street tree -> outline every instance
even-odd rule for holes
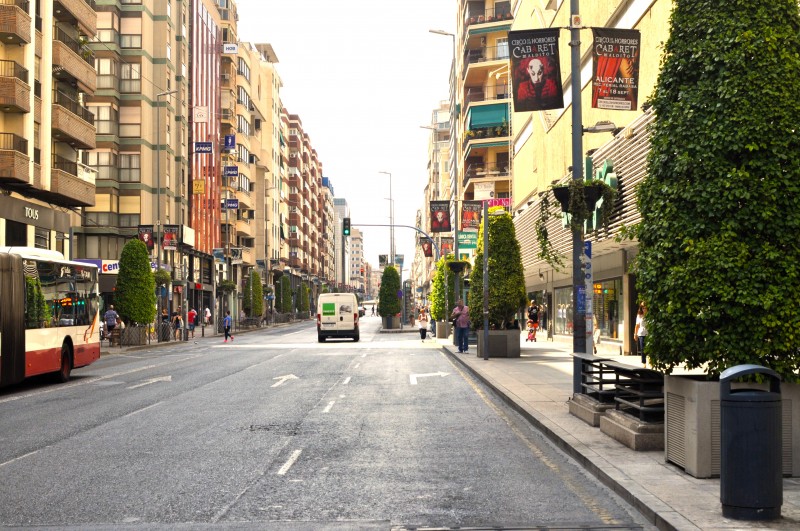
[[[145,244],[140,240],[135,238],[128,241],[123,248],[120,258],[119,268],[114,295],[114,300],[117,311],[123,320],[129,323],[141,324],[150,323],[154,320],[156,311],[155,277],[152,271],[149,253]]]
[[[671,18],[671,28],[652,104],[656,117],[652,132],[648,174],[638,189],[638,205],[642,220],[635,232],[640,242],[635,269],[640,298],[648,304],[646,353],[655,367],[670,372],[675,366],[704,367],[711,376],[737,364],[752,363],[768,366],[787,379],[796,379],[800,368],[797,332],[800,327],[800,134],[800,23],[797,0],[752,0],[748,2],[719,2],[715,0],[675,0]]]

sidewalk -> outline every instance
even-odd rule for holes
[[[695,479],[678,467],[666,462],[663,451],[637,452],[626,447],[570,414],[568,410],[568,402],[572,395],[572,342],[548,341],[544,335],[535,343],[526,342],[521,334],[522,353],[520,358],[477,358],[475,345],[470,345],[470,353],[458,354],[450,339],[438,339],[449,355],[495,391],[565,452],[644,515],[661,529],[695,530],[736,529],[800,529],[800,478],[784,478],[782,519],[771,522],[754,522],[731,520],[722,517],[719,479]],[[638,356],[612,356],[619,361],[634,366],[639,364]]]

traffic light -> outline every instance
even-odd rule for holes
[[[344,218],[343,219],[343,235],[348,237],[351,233],[351,225],[350,218],[346,217]]]

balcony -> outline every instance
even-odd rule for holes
[[[82,45],[59,28],[55,28],[53,46],[53,76],[59,80],[77,83],[82,91],[92,94],[96,91],[96,72],[94,68],[94,59],[90,50]]]
[[[252,238],[254,235],[254,231],[253,226],[249,220],[245,219],[237,219],[235,227],[236,227],[236,233],[237,237],[243,237]]]
[[[255,253],[253,249],[249,247],[242,247],[242,262],[246,265],[255,266]]]
[[[96,33],[97,19],[94,0],[55,0],[53,3],[53,10],[54,18],[62,22],[78,26],[84,34],[93,35]]]
[[[509,48],[507,43],[496,46],[480,46],[468,49],[464,53],[462,72],[462,78],[466,79],[468,71],[476,66],[486,63],[505,61],[509,60]],[[490,66],[500,66],[500,63],[498,63]]]
[[[92,149],[96,147],[94,120],[94,115],[87,109],[78,105],[75,101],[68,98],[60,92],[56,92],[54,98],[52,119],[53,119],[52,129],[54,138],[58,141],[65,142],[77,148],[84,149]]]
[[[5,44],[27,44],[31,42],[31,17],[27,14],[29,7],[29,2],[26,0],[0,0],[0,39]]]
[[[465,87],[465,92],[464,101],[468,109],[472,102],[473,103],[509,99],[508,91],[509,87],[506,83],[500,83],[486,86],[473,86]]]
[[[64,206],[93,206],[95,202],[95,184],[78,176],[78,163],[56,155],[52,159],[51,181],[50,190],[46,193],[54,203]]]
[[[463,184],[466,186],[470,179],[503,178],[509,178],[510,175],[508,162],[504,163],[473,163],[468,165],[464,175]]]
[[[0,133],[0,182],[7,184],[17,184],[30,185],[29,162],[30,160],[27,154],[28,145],[28,141],[21,137],[11,133]]]
[[[503,1],[495,3],[493,8],[483,10],[477,9],[469,9],[465,11],[464,24],[464,30],[467,31],[470,26],[478,25],[502,23],[510,25],[514,18],[511,9],[511,1]],[[503,24],[497,24],[502,26]]]
[[[13,61],[3,60],[0,63],[0,110],[7,112],[20,112],[25,113],[30,112],[30,87],[27,83],[28,77],[28,71],[20,65]]]

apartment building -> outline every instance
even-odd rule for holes
[[[351,282],[350,271],[350,238],[344,236],[342,232],[342,220],[347,217],[350,217],[350,211],[346,198],[336,198],[335,196],[334,201],[335,223],[335,243],[334,247],[335,257],[335,268],[336,274],[335,281],[335,285],[338,289],[343,290],[347,289]]]
[[[97,88],[94,58],[87,44],[97,33],[97,17],[93,2],[74,0],[28,2],[17,0],[0,3],[0,154],[0,246],[30,246],[58,250],[69,256],[76,256],[70,226],[80,218],[72,212],[95,204],[96,173],[87,165],[87,151],[95,148],[95,115],[84,105]]]
[[[453,184],[454,197],[459,200],[482,199],[509,199],[512,193],[511,172],[511,138],[508,31],[512,28],[513,18],[510,1],[487,0],[483,1],[461,0],[458,5],[458,24],[456,32],[456,55],[452,75],[455,92],[456,110],[454,114],[457,143],[453,148],[457,154],[455,165],[458,169],[458,178]],[[460,209],[453,208],[457,216]]]
[[[350,239],[350,272],[351,284],[354,291],[358,293],[365,293],[367,285],[366,278],[366,265],[364,251],[364,243],[363,234],[358,228],[352,228]]]
[[[432,111],[430,125],[426,126],[431,132],[429,137],[427,155],[427,179],[423,195],[423,206],[417,213],[416,226],[434,238],[436,246],[441,249],[441,237],[454,237],[454,232],[432,234],[430,230],[430,222],[429,207],[430,201],[447,200],[457,197],[451,173],[451,109],[449,101],[442,101],[437,108]],[[421,288],[420,296],[426,299],[431,290],[431,283],[437,258],[435,250],[430,258],[424,256],[421,243],[424,237],[418,234],[416,249],[411,268],[411,278],[416,288]],[[452,219],[451,226],[457,229],[459,221],[451,210]]]
[[[336,215],[334,209],[334,189],[330,178],[323,176],[320,198],[320,204],[322,208],[322,232],[320,273],[319,277],[323,284],[330,286],[334,285],[336,276],[335,252],[336,230]]]

